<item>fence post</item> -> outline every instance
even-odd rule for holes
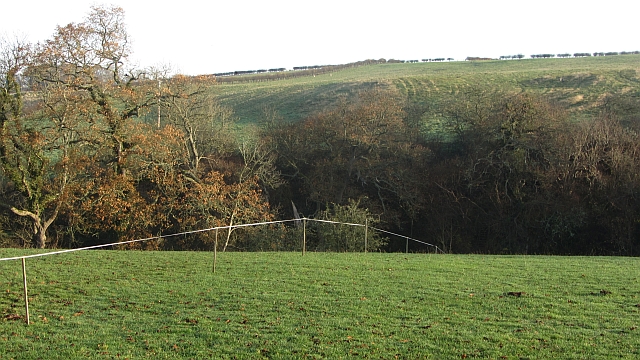
[[[306,218],[303,218],[303,241],[302,254],[304,257],[306,250]]]
[[[29,313],[28,304],[28,297],[27,282],[26,271],[25,258],[22,258],[23,281],[24,289],[25,310],[26,314],[26,322],[28,326],[30,323]]]
[[[409,239],[407,236],[406,241],[406,252],[408,255],[409,249]]]
[[[365,221],[365,238],[364,236],[365,243],[364,248],[364,252],[367,253],[367,249],[368,235],[368,218],[366,218]]]
[[[213,270],[212,268],[214,274],[216,272],[217,254],[218,236],[218,229],[216,226],[215,233],[215,238],[214,249],[214,253]]]

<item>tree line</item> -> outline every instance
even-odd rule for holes
[[[225,73],[219,73],[205,76],[215,80],[217,84],[234,83],[261,82],[281,80],[312,76],[330,73],[345,69],[368,65],[399,62],[401,61],[390,59],[391,60],[381,59],[368,59],[366,60],[338,65],[324,65],[302,66],[294,67],[292,71],[288,71],[284,68],[276,68],[268,70],[257,70],[237,71]],[[235,76],[237,75],[245,75],[243,76]]]
[[[292,71],[289,71],[285,68],[278,68],[254,70],[242,70],[204,75],[216,79],[218,83],[232,83],[255,82],[273,81],[324,74],[355,67],[378,64],[411,63],[418,63],[421,61],[415,60],[406,60],[386,59],[382,58],[380,59],[370,59],[337,65],[323,65],[301,66],[293,67]],[[422,59],[421,62],[432,62],[453,61],[453,58],[437,58],[433,59]],[[245,75],[239,77],[237,75]]]
[[[532,58],[552,58],[556,57],[561,58],[577,57],[606,56],[627,55],[636,54],[640,54],[640,51],[635,51],[629,52],[624,51],[620,52],[594,52],[593,54],[589,53],[576,53],[572,54],[568,53],[554,54],[535,54],[529,56]],[[500,56],[500,60],[518,59],[522,59],[526,56],[519,54],[517,55],[508,55]]]
[[[230,132],[236,119],[232,110],[221,105],[210,90],[217,79],[210,77],[167,76],[163,69],[136,69],[128,63],[129,39],[123,24],[124,11],[117,7],[94,7],[83,22],[58,27],[51,39],[39,44],[5,40],[0,48],[0,158],[2,169],[0,180],[0,242],[5,246],[66,247],[104,243],[245,223],[305,217],[369,224],[435,244],[447,252],[638,255],[640,243],[640,147],[637,117],[640,103],[633,91],[603,98],[591,119],[574,123],[562,106],[536,94],[504,92],[487,86],[471,86],[433,108],[409,100],[391,85],[380,84],[341,99],[327,109],[294,123],[285,122],[274,108],[265,108],[257,133],[238,141]],[[301,227],[273,225],[257,228],[197,233],[135,245],[151,249],[211,249],[218,236],[223,250],[294,250],[300,247]],[[358,251],[362,247],[360,229],[315,224],[306,229],[308,250]],[[441,117],[447,133],[439,138],[422,130],[425,119],[436,115]],[[369,250],[395,251],[400,245],[378,234],[370,234]]]

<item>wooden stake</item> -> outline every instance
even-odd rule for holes
[[[28,326],[30,323],[29,313],[28,304],[28,297],[27,282],[26,271],[25,258],[22,258],[23,281],[24,289],[25,310],[26,314],[26,322]]]
[[[218,236],[218,228],[216,228],[215,233],[214,253],[213,269],[213,273],[217,272],[216,271],[217,255]]]
[[[304,257],[306,250],[306,218],[303,218],[303,241],[302,254]]]
[[[367,253],[367,249],[368,235],[368,218],[366,218],[365,221],[365,231],[364,244],[365,242],[364,248],[364,252]]]

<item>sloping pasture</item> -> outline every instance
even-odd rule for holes
[[[373,86],[395,86],[406,95],[409,102],[428,105],[431,112],[438,113],[442,102],[454,100],[459,92],[472,87],[491,88],[509,92],[528,91],[541,94],[566,105],[578,118],[598,105],[602,98],[608,94],[640,93],[640,55],[622,55],[618,56],[560,59],[536,59],[480,61],[460,61],[439,63],[393,64],[367,65],[320,75],[273,81],[225,83],[214,86],[212,90],[218,97],[221,103],[233,109],[239,120],[239,130],[263,120],[264,108],[275,110],[285,121],[297,121],[332,106],[340,96],[348,96]]]

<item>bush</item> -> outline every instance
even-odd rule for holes
[[[327,223],[317,223],[316,230],[319,250],[343,252],[355,252],[364,251],[365,227],[364,225],[368,223],[367,239],[367,251],[378,251],[387,243],[387,239],[371,229],[379,222],[374,219],[369,210],[360,207],[360,201],[350,200],[347,205],[341,205],[333,204],[327,209],[321,212],[319,218],[322,220],[353,224],[361,224],[361,226]]]

